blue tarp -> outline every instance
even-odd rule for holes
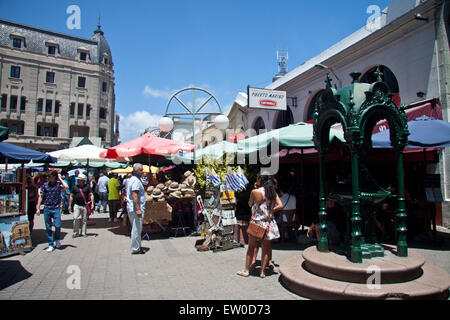
[[[421,116],[408,122],[408,128],[410,133],[406,147],[409,148],[431,148],[446,147],[450,146],[450,123],[446,121],[441,120],[425,116]],[[390,134],[390,130],[386,130],[372,135],[372,148],[391,148]]]
[[[44,153],[34,150],[18,146],[4,142],[0,142],[0,162],[5,163],[6,158],[9,163],[28,163],[31,159],[35,162],[48,162],[52,163],[57,162],[57,158],[49,156],[48,154]]]

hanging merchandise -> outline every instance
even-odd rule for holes
[[[212,169],[206,168],[206,180],[211,182],[213,184],[221,184],[222,181],[221,180],[214,170],[215,169]]]
[[[242,189],[242,186],[239,179],[236,176],[231,167],[228,167],[225,179],[225,181],[228,185],[229,188],[234,191],[238,191]]]
[[[249,182],[240,166],[238,166],[236,174],[237,178],[239,179],[241,183],[244,187],[245,190],[245,187]]]

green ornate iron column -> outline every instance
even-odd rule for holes
[[[324,187],[324,169],[325,171],[324,164],[324,158],[325,156],[324,151],[320,151],[319,154],[320,158],[319,167],[320,187],[319,196],[319,229],[320,237],[318,240],[318,250],[322,252],[328,251],[327,225],[326,201]]]
[[[396,215],[397,223],[397,252],[398,256],[403,257],[408,257],[407,236],[406,217],[404,189],[404,179],[403,156],[403,150],[397,150],[397,162],[398,184],[398,210]]]
[[[362,242],[361,221],[362,221],[360,213],[360,199],[359,176],[359,155],[356,150],[352,150],[352,209],[351,224],[352,228],[351,235],[352,239],[351,252],[351,261],[355,263],[362,263],[362,251],[361,246]]]

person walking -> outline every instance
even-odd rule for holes
[[[44,217],[46,229],[46,233],[49,246],[46,250],[48,252],[54,251],[55,247],[58,248],[61,246],[60,241],[61,217],[61,193],[64,189],[69,187],[56,171],[51,171],[48,181],[42,185],[41,193],[36,206],[36,215],[40,216],[40,206],[43,201],[44,205]],[[52,223],[55,228],[55,233],[53,238]]]
[[[27,176],[27,183],[26,187],[27,191],[27,203],[28,201],[27,208],[27,212],[29,224],[29,228],[31,234],[32,231],[34,226],[34,219],[36,211],[36,205],[38,200],[39,192],[38,188],[34,182],[31,176]]]
[[[257,184],[258,188],[253,190],[251,192],[248,204],[252,209],[252,214],[251,221],[267,229],[264,237],[262,241],[262,259],[260,277],[265,279],[265,269],[271,257],[271,253],[272,249],[271,244],[271,240],[279,238],[280,236],[277,224],[274,220],[274,213],[284,208],[283,205],[279,197],[276,192],[274,183],[271,177],[266,175],[258,175]],[[241,276],[248,277],[250,272],[250,268],[259,240],[249,234],[249,242],[246,255],[245,267],[243,271],[238,271],[237,274]]]
[[[109,178],[102,172],[101,171],[99,175],[98,186],[99,197],[98,210],[100,214],[101,208],[102,204],[103,206],[103,213],[106,213],[106,208],[108,204],[108,195],[107,184],[109,180]]]
[[[63,175],[64,178],[63,179],[66,184],[69,185],[69,188],[64,189],[61,193],[62,201],[62,213],[67,215],[67,214],[71,213],[69,211],[69,203],[70,191],[69,176],[68,172],[65,172]]]
[[[116,222],[117,220],[117,213],[119,209],[120,205],[120,184],[117,178],[117,173],[112,173],[111,177],[107,183],[108,196],[109,210],[110,215],[109,222]]]
[[[75,238],[79,236],[87,237],[86,228],[87,230],[87,222],[88,214],[93,211],[94,205],[94,197],[90,186],[87,182],[87,177],[83,174],[79,174],[77,178],[78,184],[72,188],[70,197],[69,201],[69,205],[73,210],[74,217],[73,224],[73,233],[72,237]],[[73,207],[71,206],[72,202],[74,203]]]
[[[144,254],[146,250],[141,247],[141,238],[143,218],[143,214],[145,210],[146,199],[144,186],[140,178],[144,175],[143,165],[139,163],[133,164],[133,172],[132,177],[128,179],[126,192],[127,202],[127,210],[129,219],[132,227],[131,236],[131,254]]]

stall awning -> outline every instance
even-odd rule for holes
[[[35,150],[22,147],[11,144],[4,142],[0,142],[0,162],[17,163],[28,163],[31,159],[35,162],[48,162],[52,163],[57,161],[57,159],[45,153],[40,152]]]
[[[8,127],[0,126],[0,141],[4,141],[4,140],[8,139],[8,135],[9,131]]]

